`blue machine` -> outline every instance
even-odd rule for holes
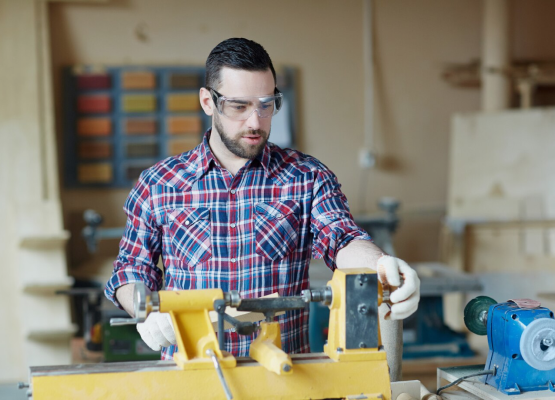
[[[485,370],[495,370],[494,374],[487,375],[483,378],[485,383],[494,387],[499,391],[508,395],[513,395],[528,391],[550,390],[555,392],[555,321],[553,312],[544,307],[532,308],[522,308],[513,302],[507,302],[490,305],[487,314],[482,313],[481,320],[486,323],[489,349]]]

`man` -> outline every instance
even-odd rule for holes
[[[389,284],[399,286],[403,275],[404,283],[392,296],[391,319],[402,319],[416,311],[419,298],[419,280],[414,271],[403,261],[383,254],[366,233],[354,223],[345,198],[333,173],[315,158],[290,149],[282,149],[268,142],[272,118],[279,110],[283,96],[276,87],[275,72],[270,58],[262,46],[250,40],[234,38],[217,44],[206,61],[206,86],[200,89],[200,103],[205,113],[212,117],[212,128],[205,135],[202,143],[191,151],[162,161],[144,172],[129,196],[124,207],[128,220],[113,274],[106,287],[106,296],[132,315],[134,282],[144,282],[152,291],[162,289],[164,278],[166,290],[220,288],[225,292],[238,289],[242,298],[256,298],[277,292],[281,296],[293,296],[308,288],[308,268],[311,258],[323,258],[330,268],[368,267],[374,269],[382,265]],[[143,324],[136,326],[144,341],[154,349],[162,348],[162,359],[170,359],[176,350],[175,337],[168,314],[151,313]],[[283,350],[288,353],[308,352],[308,315],[303,309],[279,316]],[[240,336],[231,330],[225,332],[227,351],[236,356],[248,355],[249,345],[255,336]],[[161,254],[164,262],[165,274],[156,266]]]

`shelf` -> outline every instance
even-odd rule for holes
[[[70,232],[64,230],[56,234],[40,235],[33,235],[23,236],[20,240],[20,246],[26,248],[31,248],[44,249],[60,247],[65,245],[67,241],[70,237]]]
[[[55,291],[70,288],[74,283],[74,279],[71,277],[65,277],[67,278],[57,281],[30,282],[23,283],[23,290],[25,293],[32,294],[46,295],[55,294]]]
[[[78,329],[76,325],[73,324],[65,327],[55,328],[34,329],[27,332],[27,339],[37,341],[44,341],[61,340],[65,339],[69,340],[75,333]]]

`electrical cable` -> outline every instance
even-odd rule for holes
[[[478,376],[491,374],[495,374],[495,369],[490,369],[492,370],[486,370],[481,372],[468,375],[462,377],[449,384],[444,386],[437,389],[436,394],[437,396],[442,391],[448,388],[458,384],[464,380],[469,378]]]

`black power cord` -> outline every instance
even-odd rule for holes
[[[491,374],[495,375],[496,370],[494,369],[490,369],[492,370],[486,370],[481,372],[468,375],[462,377],[449,384],[444,386],[437,389],[436,394],[437,395],[439,395],[441,391],[458,384],[464,380],[472,377]]]

